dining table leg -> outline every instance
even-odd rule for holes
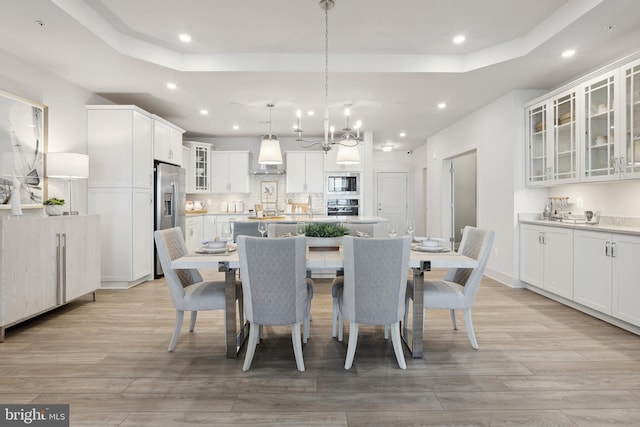
[[[225,266],[220,266],[219,271],[225,272],[225,331],[226,353],[227,358],[237,358],[239,351],[248,335],[247,332],[246,324],[243,320],[244,316],[240,316],[238,320],[236,305],[237,296],[236,289],[236,269],[229,268]]]
[[[429,263],[425,263],[419,268],[413,268],[413,292],[412,299],[413,301],[411,325],[410,329],[407,325],[402,325],[401,332],[403,340],[411,352],[413,358],[423,358],[424,318],[424,271],[428,271],[430,267]]]

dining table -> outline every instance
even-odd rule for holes
[[[422,250],[414,245],[410,253],[409,267],[412,271],[413,283],[413,303],[410,318],[411,325],[402,325],[401,330],[402,339],[408,348],[413,358],[422,358],[424,331],[423,327],[424,313],[424,274],[434,268],[474,268],[478,266],[478,260],[450,251],[431,252]],[[225,299],[226,303],[225,318],[226,328],[225,332],[226,354],[227,358],[237,358],[241,347],[248,336],[248,324],[241,319],[236,310],[236,273],[240,268],[240,262],[237,249],[217,254],[204,254],[194,253],[173,260],[170,266],[174,269],[215,269],[225,273]],[[344,265],[342,250],[311,250],[307,249],[307,267],[308,275],[312,272],[338,272],[342,270]]]

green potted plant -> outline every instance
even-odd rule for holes
[[[58,216],[62,215],[63,211],[63,207],[65,203],[64,199],[60,199],[55,197],[53,197],[44,201],[45,210],[48,216]]]
[[[335,250],[341,245],[343,236],[350,233],[349,229],[340,225],[329,223],[310,223],[305,227],[304,232],[307,239],[307,243],[310,249],[316,248],[317,249]]]

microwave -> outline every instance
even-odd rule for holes
[[[355,173],[329,173],[326,178],[326,193],[328,196],[339,195],[359,195],[359,174]]]

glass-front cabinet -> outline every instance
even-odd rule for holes
[[[624,178],[640,178],[640,59],[630,64],[624,68],[624,100],[625,104],[624,125],[625,132],[624,141],[625,148],[624,155],[621,160],[621,171]]]
[[[189,141],[184,144],[190,148],[190,155],[187,166],[187,193],[210,193],[210,160],[211,144]]]
[[[578,172],[578,130],[576,116],[576,91],[570,91],[531,106],[527,110],[527,177],[529,186],[546,185],[575,182],[579,179]]]
[[[592,181],[615,180],[619,179],[619,166],[620,158],[616,141],[617,116],[615,91],[617,84],[616,78],[618,73],[615,71],[588,82],[583,86],[584,94],[584,118],[585,130],[583,144],[584,153],[583,164],[583,181]]]

